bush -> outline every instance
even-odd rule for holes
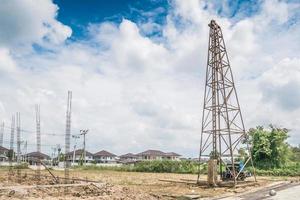
[[[180,173],[197,174],[199,165],[197,162],[191,161],[181,161],[161,160],[155,160],[151,161],[143,161],[136,163],[133,165],[110,166],[99,166],[93,165],[80,167],[80,166],[73,167],[77,169],[88,170],[111,170],[118,171],[139,172],[144,172],[165,173]],[[207,166],[208,165],[205,164],[201,165],[201,172],[206,172],[207,170]]]
[[[279,168],[260,169],[256,169],[256,173],[257,175],[272,176],[300,176],[300,163],[291,163],[283,167]]]
[[[166,173],[185,173],[194,174],[198,173],[198,169],[199,165],[197,162],[191,161],[174,161],[166,160],[158,161],[160,160],[156,160],[152,161],[143,161],[135,164],[133,168],[132,167],[132,171],[141,172],[147,172]]]
[[[14,169],[28,169],[28,163],[21,163],[21,164],[13,166]]]
[[[133,165],[109,166],[99,166],[95,165],[83,166],[75,166],[74,169],[89,170],[110,170],[117,171],[138,172],[142,172],[165,173],[174,173],[193,174],[197,174],[199,165],[196,161],[181,161],[159,160],[154,160],[152,161],[143,161],[136,163]],[[256,174],[266,176],[300,176],[300,163],[290,163],[284,167],[278,168],[256,168]],[[207,174],[207,164],[200,164],[200,170],[201,174]],[[252,167],[249,166],[245,169],[253,173]],[[222,169],[225,170],[225,168]]]

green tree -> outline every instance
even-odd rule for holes
[[[300,145],[297,147],[291,147],[291,153],[292,151],[291,158],[290,157],[291,161],[298,162],[300,162]]]
[[[277,128],[272,125],[270,125],[271,130],[269,139],[270,143],[271,153],[271,159],[273,166],[277,167],[281,167],[285,165],[289,159],[291,155],[291,151],[290,150],[289,145],[286,141],[288,138],[288,132],[289,130],[285,128]]]
[[[238,151],[238,156],[237,161],[243,161],[248,160],[246,159],[250,156],[247,154],[246,148],[240,148]]]
[[[276,168],[284,166],[287,162],[290,156],[290,151],[288,143],[286,141],[288,137],[288,129],[284,128],[278,128],[270,124],[269,129],[265,129],[262,125],[255,128],[249,129],[249,137],[250,135],[248,142],[251,144],[252,148],[251,154],[252,152],[253,159],[257,167],[268,168]]]
[[[61,152],[58,156],[58,158],[59,162],[63,162],[65,159],[65,155],[62,153]]]

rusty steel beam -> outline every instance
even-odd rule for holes
[[[219,175],[222,176],[223,167],[227,168],[224,158],[227,157],[234,167],[234,160],[238,153],[237,151],[239,147],[244,145],[249,155],[252,166],[255,172],[250,150],[249,145],[245,145],[241,142],[243,138],[247,138],[247,133],[244,124],[233,76],[221,28],[213,19],[208,26],[210,27],[209,32],[208,55],[207,60],[205,86],[202,119],[202,127],[200,140],[199,163],[201,163],[203,155],[211,155],[212,159],[217,159],[220,167]],[[235,170],[232,170],[234,186],[236,184],[239,173],[236,174]],[[200,165],[197,180],[198,182],[200,178]]]

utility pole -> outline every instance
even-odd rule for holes
[[[3,142],[4,128],[4,123],[3,121],[1,125],[0,136],[0,146],[4,147],[3,146]]]
[[[23,158],[24,162],[27,162],[27,139],[24,144],[24,148],[23,146],[24,150],[24,154]]]
[[[83,135],[83,140],[84,138],[83,143],[83,149],[84,153],[83,151],[84,155],[84,165],[86,165],[86,134],[87,134],[89,130],[87,129],[85,130],[80,130],[80,135]]]
[[[57,150],[58,152],[57,159],[59,165],[61,152],[61,148],[60,144],[57,144]]]
[[[53,163],[54,165],[58,165],[59,166],[60,159],[60,155],[61,149],[60,144],[56,144],[56,147],[53,147]],[[56,156],[56,154],[56,150],[58,152]],[[55,158],[55,156],[56,157],[56,161]]]
[[[74,141],[75,145],[74,143],[73,157],[73,162],[72,162],[74,166],[75,160],[75,155],[76,157],[75,151],[76,153],[76,148],[77,142],[76,144],[76,139],[80,138],[80,136],[78,135],[72,135],[72,138],[74,138],[75,142]]]

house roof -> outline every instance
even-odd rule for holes
[[[132,153],[126,153],[128,154],[121,155],[120,158],[135,158],[138,156]]]
[[[168,152],[164,154],[167,156],[174,156],[178,157],[181,156],[181,155],[174,152]]]
[[[0,146],[0,152],[4,151],[8,151],[10,150],[2,146]]]
[[[105,156],[112,157],[116,157],[116,155],[105,150],[102,150],[94,154],[94,156]]]
[[[157,150],[149,150],[136,154],[138,156],[165,156],[165,153],[161,151]]]
[[[149,150],[136,154],[138,156],[182,156],[178,154],[177,153],[171,152],[166,153],[159,150]]]
[[[39,152],[32,152],[25,155],[28,157],[32,157],[42,159],[50,159],[50,156],[47,155],[43,153]]]
[[[83,155],[84,154],[84,150],[82,149],[78,149],[76,150],[75,151],[75,155]],[[92,156],[94,155],[90,152],[86,151],[85,150],[86,156]],[[71,157],[74,153],[74,151],[69,152],[67,155],[71,155]]]

